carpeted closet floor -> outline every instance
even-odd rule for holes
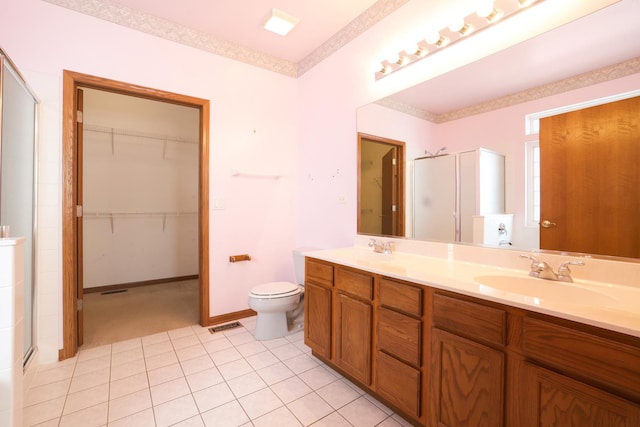
[[[92,293],[84,295],[84,342],[81,349],[90,348],[169,330],[177,329],[199,323],[199,280],[190,280],[130,288],[125,292],[108,294]]]

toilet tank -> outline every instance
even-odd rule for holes
[[[295,275],[296,283],[304,286],[305,270],[305,262],[304,253],[310,251],[317,250],[317,248],[309,247],[304,247],[302,248],[297,248],[293,250],[293,259]]]

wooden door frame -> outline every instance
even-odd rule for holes
[[[77,241],[76,228],[76,211],[77,189],[76,155],[77,151],[76,139],[77,105],[76,90],[79,86],[196,108],[200,110],[199,179],[199,279],[200,284],[199,295],[199,317],[201,325],[206,326],[210,322],[209,313],[209,138],[210,104],[208,100],[159,90],[65,70],[63,74],[62,176],[62,288],[63,318],[63,347],[59,352],[60,361],[73,356],[78,352],[76,307],[77,291],[77,257],[75,250]]]
[[[357,149],[357,233],[359,233],[361,228],[361,176],[362,170],[361,166],[362,150],[362,140],[364,139],[383,144],[392,146],[398,148],[398,176],[397,185],[398,209],[397,228],[398,236],[387,236],[390,237],[405,237],[406,230],[405,225],[406,220],[405,215],[406,210],[405,191],[405,144],[404,142],[381,137],[358,132]]]

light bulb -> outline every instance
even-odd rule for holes
[[[441,38],[439,32],[435,32],[429,33],[428,33],[425,39],[427,43],[432,45],[438,43],[438,42]]]
[[[450,24],[448,28],[453,32],[458,32],[463,29],[465,25],[464,20],[465,19],[459,18],[458,18]]]
[[[492,14],[494,11],[494,1],[492,0],[481,0],[478,5],[476,10],[476,14],[481,17],[485,18]]]

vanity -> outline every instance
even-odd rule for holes
[[[556,426],[565,427],[640,426],[640,287],[576,279],[573,284],[528,277],[528,261],[519,259],[517,252],[458,247],[442,244],[434,257],[429,250],[418,253],[397,251],[392,254],[375,253],[364,245],[306,253],[305,304],[305,343],[310,346],[314,355],[373,395],[415,425],[439,427],[474,426],[501,427]],[[630,265],[630,278],[638,274],[637,266]],[[495,262],[470,262],[472,258],[482,261],[493,258]],[[586,264],[598,264],[599,260],[584,260]],[[557,267],[559,258],[548,261]],[[591,270],[604,270],[596,265]]]

